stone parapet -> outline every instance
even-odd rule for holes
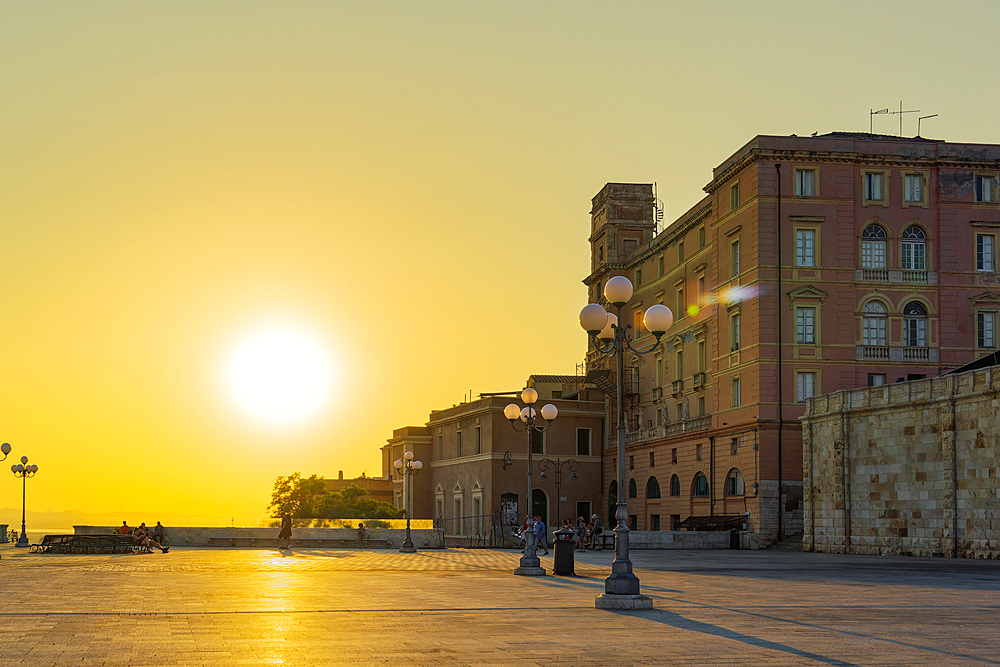
[[[267,528],[211,527],[166,527],[165,532],[166,538],[165,543],[171,546],[191,546],[198,547],[217,546],[216,542],[232,539],[236,546],[257,546],[253,541],[260,541],[261,548],[277,538],[279,529],[272,527]],[[304,539],[325,539],[344,540],[346,544],[353,545],[356,535],[356,529],[302,528],[293,528],[292,535],[293,540]],[[444,548],[444,533],[438,529],[411,529],[411,538],[416,548]],[[397,548],[402,545],[405,539],[405,530],[372,527],[366,530],[367,537],[373,540],[387,540],[384,545],[391,548]],[[118,526],[74,526],[75,534],[81,535],[94,534],[110,534]]]

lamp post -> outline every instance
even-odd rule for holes
[[[422,462],[418,460],[414,460],[414,455],[412,451],[405,452],[403,460],[396,460],[393,465],[397,472],[404,476],[404,497],[406,509],[406,537],[404,542],[399,551],[409,553],[414,553],[417,551],[412,543],[410,531],[411,503],[412,483],[410,479],[418,473],[422,467]]]
[[[557,504],[557,515],[556,520],[560,521],[560,504],[561,500],[560,493],[562,473],[562,467],[566,466],[571,473],[570,480],[578,480],[576,472],[579,468],[578,462],[573,459],[568,459],[564,461],[557,458],[555,461],[545,458],[539,461],[538,466],[540,472],[539,479],[547,479],[546,472],[550,467],[555,469],[555,473],[554,484],[556,492]]]
[[[615,609],[652,609],[652,599],[641,595],[638,577],[633,573],[628,554],[628,517],[625,480],[625,444],[626,436],[623,403],[623,359],[626,349],[638,354],[646,354],[659,346],[662,337],[673,322],[673,313],[664,305],[652,305],[644,314],[644,325],[657,339],[648,349],[636,349],[628,337],[629,324],[622,326],[622,310],[633,294],[633,284],[623,276],[614,276],[605,284],[604,296],[615,308],[616,314],[609,313],[599,304],[587,304],[580,313],[580,324],[589,334],[597,351],[617,359],[617,415],[618,431],[617,460],[618,472],[617,477],[618,497],[616,513],[617,525],[615,529],[615,555],[611,573],[605,582],[605,593],[595,600],[596,608]]]
[[[515,575],[536,576],[545,574],[535,550],[534,530],[532,526],[532,433],[546,431],[559,413],[555,405],[547,404],[541,408],[541,424],[536,425],[537,412],[532,406],[538,399],[537,391],[530,387],[522,390],[521,399],[526,406],[520,409],[516,403],[508,404],[504,409],[504,414],[515,431],[523,431],[527,433],[527,493],[526,500],[527,532],[525,536],[525,550],[518,567],[514,571]],[[524,425],[523,429],[518,428],[517,423],[519,419]]]
[[[22,530],[21,535],[15,546],[18,547],[25,547],[29,546],[29,541],[26,534],[25,517],[26,482],[24,480],[28,477],[34,476],[38,469],[37,465],[28,465],[28,457],[22,455],[21,463],[12,465],[11,469],[15,476],[22,478]]]

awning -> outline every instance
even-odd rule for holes
[[[961,373],[982,368],[993,366],[1000,364],[1000,351],[997,351],[984,356],[961,367],[952,370],[944,375]]]
[[[717,531],[728,530],[733,528],[740,529],[744,529],[745,517],[741,515],[733,516],[691,516],[680,522],[679,529],[684,530]]]

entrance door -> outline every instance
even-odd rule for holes
[[[534,489],[532,495],[532,514],[540,517],[547,527],[550,527],[548,512],[548,499],[546,493],[540,489]]]

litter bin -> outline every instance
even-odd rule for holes
[[[574,575],[574,557],[575,531],[571,529],[561,529],[554,532],[554,551],[553,574],[558,575]]]
[[[730,531],[730,542],[729,549],[741,549],[740,542],[740,533],[738,529],[732,528]]]

